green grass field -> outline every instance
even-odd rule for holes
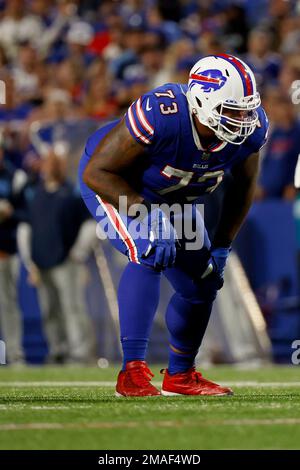
[[[0,366],[0,449],[194,449],[300,449],[300,367],[273,367],[249,371],[226,367],[213,368],[205,371],[205,376],[221,383],[231,384],[236,394],[232,397],[207,398],[195,397],[158,397],[143,399],[131,399],[115,398],[113,394],[117,369],[77,368],[30,368],[18,370]],[[158,368],[153,368],[156,382],[161,380]]]

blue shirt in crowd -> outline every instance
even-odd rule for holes
[[[78,193],[72,184],[68,182],[61,184],[58,189],[52,192],[46,189],[42,181],[37,184],[26,188],[25,193],[27,212],[27,221],[30,223],[32,232],[31,244],[32,256],[33,262],[41,269],[48,269],[57,266],[66,260],[78,234],[81,224],[88,216],[87,211]]]
[[[259,183],[266,193],[266,197],[281,197],[285,187],[288,185],[293,183],[295,168],[300,150],[300,142],[299,138],[300,130],[300,122],[295,122],[288,130],[280,127],[274,127],[269,136],[266,146],[264,157],[262,161],[260,174]]]

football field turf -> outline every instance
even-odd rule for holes
[[[128,399],[114,397],[114,385],[117,369],[79,368],[28,368],[18,370],[0,366],[0,449],[7,449],[187,449],[300,449],[300,366],[286,367],[272,367],[255,370],[243,370],[227,367],[212,368],[204,371],[205,377],[233,387],[235,393],[234,397],[171,397],[138,398]],[[152,367],[155,373],[154,384],[161,380],[158,367]]]

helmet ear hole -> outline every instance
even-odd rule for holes
[[[202,106],[201,100],[197,97],[196,96],[196,101],[199,107],[201,108]]]

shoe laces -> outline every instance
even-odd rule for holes
[[[193,366],[193,368],[188,371],[187,370],[186,378],[186,382],[194,382],[198,383],[203,382],[208,382],[202,375],[200,372],[196,371],[196,370]],[[161,369],[160,372],[161,374],[165,374],[166,370],[167,369]]]
[[[154,375],[146,365],[140,365],[130,370],[130,374],[133,382],[137,385],[139,386],[146,387],[150,384],[149,383],[154,376]]]
[[[197,382],[195,383],[202,383],[203,386],[207,385],[210,386],[216,386],[217,384],[203,377],[203,375],[199,372],[194,369],[196,368],[192,368],[190,372],[190,380],[195,381]]]
[[[205,380],[200,372],[196,371],[193,367],[189,376],[189,381],[196,382],[196,383],[205,382]]]

